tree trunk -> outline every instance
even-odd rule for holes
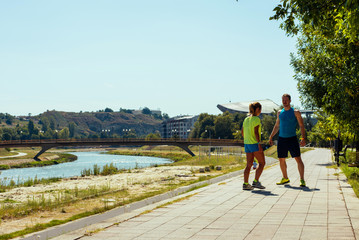
[[[359,142],[357,139],[356,144],[356,158],[355,163],[359,164]]]

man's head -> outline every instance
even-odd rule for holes
[[[282,103],[284,107],[285,108],[291,107],[290,106],[291,100],[291,96],[288,94],[283,94],[282,99]]]

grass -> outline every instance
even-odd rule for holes
[[[0,157],[4,157],[16,155],[19,153],[16,152],[12,152],[11,149],[7,148],[0,148]]]
[[[344,163],[343,162],[340,166],[341,169],[347,178],[348,180],[348,182],[352,187],[357,197],[359,198],[359,168],[355,167],[348,167],[348,164]],[[356,154],[356,152],[347,151],[347,156],[348,162],[355,162]]]

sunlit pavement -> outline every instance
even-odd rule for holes
[[[100,239],[110,240],[115,239],[221,239],[311,239],[355,239],[359,237],[359,202],[343,174],[336,174],[340,171],[326,166],[331,165],[331,154],[329,149],[316,149],[302,155],[305,165],[307,188],[299,187],[299,176],[295,159],[287,160],[290,184],[279,186],[274,184],[282,178],[278,164],[264,170],[261,180],[266,190],[242,191],[243,179],[242,175],[187,193],[176,198],[182,198],[188,194],[189,198],[158,208],[153,204],[85,228],[58,236],[55,240],[72,239],[81,239],[85,240]],[[249,180],[253,180],[254,175],[253,171]],[[164,201],[164,202],[173,201],[175,198]],[[142,214],[146,210],[153,210]]]

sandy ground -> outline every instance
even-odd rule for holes
[[[0,205],[5,204],[4,200],[13,201],[20,205],[30,200],[37,199],[54,199],[68,190],[80,189],[99,188],[106,186],[110,186],[111,190],[119,190],[124,189],[132,195],[137,195],[144,192],[161,188],[163,184],[169,182],[178,183],[179,181],[197,179],[200,175],[218,174],[220,173],[215,171],[198,174],[199,167],[195,166],[163,166],[133,170],[129,173],[127,172],[109,176],[99,176],[83,177],[64,179],[59,182],[46,185],[39,185],[31,187],[26,187],[16,188],[4,193],[0,193]],[[117,202],[119,199],[108,199],[98,198],[96,199],[83,200],[77,203],[57,209],[49,211],[45,211],[27,216],[19,219],[5,219],[0,222],[0,234],[4,234],[16,231],[21,230],[27,227],[33,226],[38,223],[45,223],[55,219],[61,220],[82,212],[91,210],[95,207],[104,207],[104,201],[109,202]]]

